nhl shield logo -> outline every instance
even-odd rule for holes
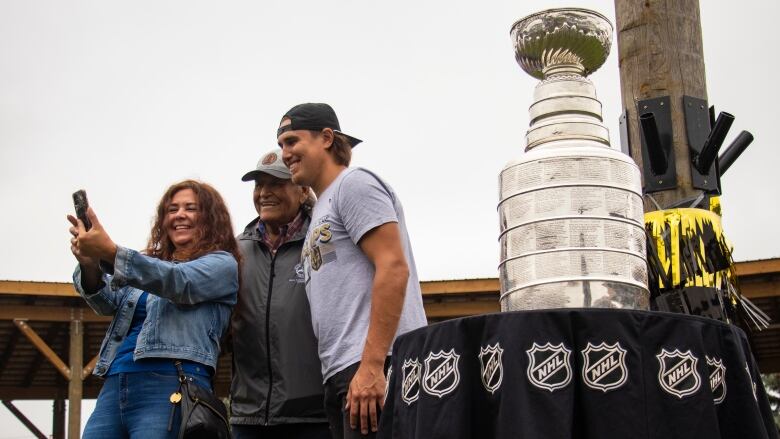
[[[658,376],[659,383],[665,391],[681,399],[686,396],[693,394],[699,390],[701,381],[697,368],[698,358],[693,355],[690,350],[682,352],[677,349],[671,352],[662,347],[662,352],[656,355],[660,365]]]
[[[424,391],[429,394],[440,398],[454,390],[459,383],[460,375],[459,377],[458,363],[460,355],[452,349],[446,352],[440,351],[436,354],[430,353],[425,360],[425,372],[423,377],[422,386]]]
[[[421,365],[417,358],[413,359],[406,359],[403,364],[402,369],[402,383],[401,396],[403,401],[408,405],[410,405],[418,399],[420,390],[420,373]]]
[[[713,396],[713,402],[717,405],[724,401],[726,394],[726,386],[725,377],[726,369],[721,360],[721,359],[715,357],[711,358],[705,355],[708,370],[710,386]]]
[[[526,350],[529,360],[529,364],[527,370],[527,376],[530,382],[535,386],[552,392],[569,384],[572,378],[572,373],[570,363],[570,357],[571,351],[562,344],[554,345],[548,342],[544,345],[540,345],[534,342],[531,349]]]
[[[498,342],[494,345],[480,348],[479,358],[481,369],[481,377],[483,385],[488,392],[493,393],[501,386],[503,375],[502,355],[503,351]]]
[[[619,343],[608,345],[603,341],[598,345],[594,345],[589,342],[584,350],[581,351],[584,361],[584,365],[582,369],[583,380],[588,387],[605,392],[621,387],[627,382],[627,371],[625,359],[627,351],[621,347]]]

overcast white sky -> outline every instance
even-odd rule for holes
[[[281,115],[291,106],[306,101],[331,103],[337,111],[343,130],[366,141],[354,150],[353,164],[375,170],[394,187],[404,204],[420,277],[426,280],[498,276],[497,176],[506,162],[522,154],[534,80],[518,68],[508,32],[514,21],[537,10],[572,5],[559,0],[470,2],[452,1],[265,1],[261,2],[0,0],[0,177],[1,229],[0,280],[69,281],[74,261],[69,251],[66,214],[72,211],[71,192],[86,188],[93,207],[115,241],[131,248],[145,245],[155,205],[167,185],[185,178],[199,178],[216,186],[227,200],[237,232],[255,216],[251,201],[251,184],[239,181],[265,151],[275,147],[275,131]],[[709,103],[737,116],[727,142],[745,128],[757,139],[723,179],[724,224],[739,261],[780,256],[779,208],[775,191],[778,186],[777,110],[778,35],[771,31],[780,12],[778,2],[746,0],[737,3],[710,0],[701,2]],[[606,64],[593,76],[615,147],[620,147],[616,121],[621,111],[616,45]],[[48,435],[51,426],[49,402],[19,404]],[[5,409],[0,409],[1,438],[29,437]],[[576,5],[597,10],[614,20],[613,2],[589,0]],[[92,407],[85,402],[85,420]]]

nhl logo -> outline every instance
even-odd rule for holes
[[[724,401],[726,394],[726,386],[725,377],[726,369],[721,360],[715,357],[711,358],[705,355],[708,370],[710,386],[713,396],[713,402],[717,405]]]
[[[658,376],[658,380],[662,388],[667,392],[681,399],[698,391],[701,382],[697,368],[698,358],[693,356],[690,350],[683,352],[676,349],[671,352],[662,347],[662,352],[656,355],[660,365]]]
[[[453,350],[445,352],[443,350],[435,354],[431,352],[425,360],[425,373],[423,379],[422,386],[424,391],[429,394],[440,398],[454,390],[458,386],[460,375],[459,377],[458,363],[460,355]]]
[[[569,384],[572,378],[572,373],[570,363],[570,357],[571,351],[563,346],[563,342],[557,345],[552,345],[548,342],[543,346],[534,342],[531,349],[526,351],[529,358],[529,364],[527,370],[527,376],[530,382],[535,386],[552,392]]]
[[[481,370],[481,377],[483,385],[488,392],[494,393],[501,385],[503,374],[502,356],[503,350],[498,342],[493,346],[481,347],[480,352],[478,357],[480,362]]]
[[[402,383],[401,398],[408,406],[418,399],[420,390],[420,372],[421,366],[419,361],[416,359],[406,359],[403,364],[402,369]]]
[[[581,351],[584,361],[584,365],[582,369],[583,380],[588,387],[605,392],[618,388],[624,385],[627,380],[627,370],[625,360],[626,350],[621,347],[619,343],[608,345],[603,341],[598,345],[594,345],[589,342],[584,350]]]

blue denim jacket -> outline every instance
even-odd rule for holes
[[[101,346],[99,357],[93,373],[101,377],[106,373],[129,329],[137,300],[144,291],[150,292],[146,306],[147,316],[137,341],[133,359],[150,358],[174,358],[194,361],[215,368],[220,350],[220,340],[228,325],[231,312],[237,300],[238,282],[237,262],[231,254],[221,251],[210,253],[191,261],[178,263],[160,260],[123,247],[118,247],[112,275],[104,273],[101,278],[104,284],[95,294],[88,294],[82,289],[80,268],[76,269],[73,278],[75,288],[97,314],[114,316]]]

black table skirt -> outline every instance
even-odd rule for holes
[[[596,309],[563,309],[492,314],[446,321],[399,336],[394,345],[387,395],[379,437],[386,438],[680,438],[778,438],[758,369],[744,334],[739,328],[709,319],[669,313]]]

